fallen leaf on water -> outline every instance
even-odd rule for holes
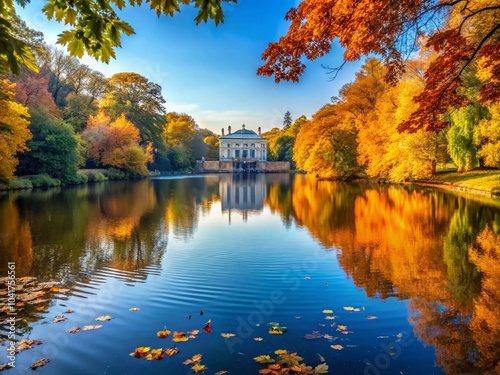
[[[338,345],[338,344],[336,345],[331,345],[330,347],[333,349],[338,350],[342,350],[344,347],[342,345]]]
[[[112,316],[107,315],[105,316],[100,316],[95,319],[97,321],[108,321],[114,318],[110,317]]]
[[[203,371],[204,371],[206,366],[198,363],[195,364],[195,365],[190,368],[196,373]]]
[[[326,374],[328,373],[328,369],[329,367],[326,363],[322,363],[315,367],[314,372],[314,374]]]
[[[257,341],[263,341],[263,338],[259,337],[255,337],[254,340]]]
[[[270,364],[268,367],[269,369],[274,370],[279,370],[281,368],[280,364]]]
[[[17,353],[21,352],[27,349],[31,349],[33,345],[38,345],[42,344],[42,341],[40,340],[33,340],[27,339],[23,339],[19,341],[16,346],[15,351]]]
[[[396,335],[397,338],[402,338],[403,336],[403,334],[401,333],[399,333],[397,334]]]
[[[273,363],[276,361],[269,356],[270,355],[261,355],[253,358],[256,362],[261,363]]]
[[[69,314],[74,313],[74,310],[69,309],[63,312],[66,314]]]
[[[7,363],[4,363],[0,364],[0,371],[1,371],[8,369],[13,367]]]
[[[212,332],[211,321],[212,320],[208,320],[205,324],[203,328],[202,328],[206,333],[210,333]]]
[[[164,353],[162,348],[157,348],[159,349],[155,349],[151,350],[150,354],[152,357],[152,359],[159,360],[160,360],[164,357]]]
[[[346,306],[348,307],[343,307],[344,310],[348,311],[352,311],[357,312],[361,311],[361,309],[352,307],[350,306]]]
[[[269,374],[273,371],[271,369],[267,368],[265,369],[260,369],[259,372],[261,374]]]
[[[226,370],[222,370],[217,372],[216,371],[215,375],[226,375],[227,373],[227,371]]]
[[[88,326],[84,326],[83,329],[85,331],[98,329],[102,328],[102,325],[90,325]]]
[[[332,314],[333,312],[334,311],[330,309],[326,309],[322,311],[324,314]]]
[[[165,354],[169,355],[167,356],[172,356],[179,353],[180,351],[180,349],[175,347],[173,348],[169,348],[165,349]]]
[[[133,307],[128,310],[132,311],[136,312],[134,311],[138,311],[141,309],[137,307]]]
[[[335,316],[325,316],[325,319],[328,320],[334,320],[335,318]]]
[[[157,333],[157,337],[161,338],[165,338],[169,336],[171,333],[171,331],[166,329],[162,331],[158,331]]]
[[[378,319],[376,318],[378,317],[371,315],[367,316],[366,315],[365,319],[370,320]]]
[[[334,337],[328,334],[324,334],[323,337],[328,340],[331,341],[335,340],[337,338],[335,337]]]
[[[317,354],[317,355],[321,362],[325,362],[325,358],[321,355],[318,353]]]
[[[337,330],[338,331],[343,331],[347,330],[347,326],[343,325],[338,325]]]
[[[314,332],[305,335],[304,337],[307,339],[318,339],[323,337],[323,335],[318,331],[312,331]]]
[[[40,306],[36,307],[37,312],[38,311],[42,311],[45,310],[45,306]]]
[[[68,329],[67,332],[70,333],[77,333],[81,331],[81,328],[79,327],[75,327]]]
[[[279,349],[274,352],[277,355],[281,355],[288,354],[287,350]]]
[[[187,332],[189,333],[187,334],[194,336],[198,334],[199,334],[200,331],[198,330],[192,330]]]
[[[201,361],[202,355],[203,354],[197,354],[193,355],[191,359],[195,362],[197,362]]]
[[[43,358],[31,364],[30,367],[33,370],[38,369],[36,368],[41,367],[43,366],[49,362],[49,359],[47,358]]]
[[[295,365],[291,367],[290,366],[290,370],[296,372],[302,372],[302,368],[296,365]]]
[[[138,358],[142,357],[148,355],[146,354],[150,351],[150,347],[139,347],[135,349],[134,352],[129,354],[130,356],[134,356]]]
[[[181,342],[188,341],[188,338],[184,332],[174,332],[172,341],[177,342]]]
[[[221,336],[225,338],[228,338],[236,336],[235,334],[231,333],[221,333]]]
[[[64,316],[56,316],[55,318],[54,316],[53,322],[56,323],[66,320],[66,317]]]

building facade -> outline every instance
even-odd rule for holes
[[[222,135],[219,139],[219,161],[245,161],[250,162],[267,160],[267,140],[260,135],[260,126],[258,130],[259,134],[245,128],[244,124],[241,129],[231,134],[231,127],[228,127],[228,134],[224,136],[224,129],[222,129]]]

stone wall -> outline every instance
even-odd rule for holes
[[[233,163],[230,161],[203,161],[205,162],[198,161],[195,170],[202,173],[212,173],[217,172],[226,173],[233,173]],[[290,162],[272,162],[258,161],[256,165],[257,172],[266,172],[270,173],[283,172],[290,172]]]

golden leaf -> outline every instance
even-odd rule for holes
[[[64,316],[56,316],[55,318],[54,316],[53,322],[56,323],[66,320],[66,317]]]
[[[330,347],[333,349],[338,350],[342,350],[344,347],[342,345],[338,345],[338,344],[336,345],[331,345]]]
[[[334,320],[335,318],[335,316],[326,316],[325,319],[328,320]]]
[[[196,354],[194,355],[193,355],[191,359],[194,361],[192,362],[197,362],[201,361],[202,355],[203,354]]]
[[[169,336],[172,333],[170,332],[172,331],[164,329],[166,330],[162,331],[158,331],[157,333],[157,337],[161,338],[165,338]]]
[[[225,338],[228,338],[236,336],[235,334],[231,333],[221,333],[221,336]]]
[[[167,356],[172,356],[180,352],[181,351],[177,348],[168,348],[165,350],[165,354],[169,355]]]
[[[291,369],[289,370],[297,372],[301,372],[302,370],[299,366],[295,365],[289,368]]]
[[[222,370],[217,372],[216,371],[215,375],[226,375],[227,373],[227,371],[226,370]]]
[[[73,327],[75,328],[71,328],[66,331],[69,333],[77,333],[81,331],[81,328],[79,327]]]
[[[365,319],[370,320],[378,319],[376,318],[378,317],[371,315],[367,316],[366,315]]]
[[[332,314],[333,312],[334,311],[330,309],[326,309],[322,311],[324,314]]]
[[[276,361],[273,359],[268,355],[261,355],[257,357],[252,358],[257,362],[260,363],[273,363]]]
[[[257,341],[263,341],[263,338],[259,337],[255,337],[254,340]]]
[[[202,365],[198,363],[195,364],[195,365],[190,368],[196,373],[203,371],[204,371],[205,367],[205,365]]]
[[[267,368],[265,369],[263,369],[259,370],[259,373],[262,374],[268,374],[272,372],[272,370]]]
[[[277,355],[283,355],[288,354],[287,350],[286,350],[279,349],[274,352]]]
[[[192,336],[199,334],[200,331],[198,330],[190,330],[192,331],[188,331],[189,336],[190,335],[194,335]]]
[[[128,310],[133,311],[138,311],[141,309],[137,307],[133,307]]]
[[[269,367],[268,368],[272,370],[279,370],[281,368],[280,364],[271,364],[267,366]]]
[[[108,321],[114,318],[110,317],[112,316],[107,315],[105,316],[100,316],[95,319],[97,321]]]
[[[153,358],[152,354],[147,354],[146,357],[147,360],[152,360]]]
[[[84,331],[93,330],[97,329],[102,328],[102,325],[92,325],[88,326],[84,326],[83,329]]]
[[[49,359],[47,358],[42,358],[42,359],[31,364],[30,367],[33,370],[37,369],[39,367],[43,366],[49,362]]]
[[[347,326],[343,325],[338,325],[337,330],[338,331],[345,331],[347,330]]]

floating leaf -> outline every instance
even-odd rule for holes
[[[67,332],[70,333],[77,333],[81,331],[81,328],[79,327],[75,327],[68,329]]]
[[[150,347],[139,347],[135,349],[134,353],[130,354],[133,355],[137,356],[135,357],[140,357],[144,356],[150,351]]]
[[[165,354],[169,355],[167,356],[172,356],[179,353],[180,351],[180,349],[175,347],[173,348],[168,348],[165,350]]]
[[[333,312],[334,311],[330,309],[326,309],[322,311],[324,314],[332,314]]]
[[[279,370],[281,368],[280,364],[270,364],[268,367],[269,369],[274,370]]]
[[[260,363],[273,363],[276,361],[273,359],[268,355],[261,355],[257,357],[252,358],[257,362]]]
[[[196,363],[195,365],[190,368],[196,373],[203,371],[204,371],[206,366],[199,363]]]
[[[42,344],[42,341],[40,340],[34,339],[36,340],[25,339],[23,339],[19,341],[16,346],[15,351],[17,353],[21,352],[25,350],[30,349],[34,346],[32,345],[38,345]]]
[[[210,333],[212,332],[211,321],[212,320],[208,320],[205,324],[203,328],[202,328],[206,333]]]
[[[321,362],[325,362],[325,359],[322,355],[318,354],[317,355]]]
[[[54,316],[53,322],[56,323],[66,320],[66,317],[64,316],[56,316],[55,318]]]
[[[352,307],[350,306],[346,306],[348,307],[343,307],[344,310],[349,311],[357,312],[361,311],[361,309]]]
[[[273,371],[271,369],[267,368],[265,369],[260,369],[259,372],[261,374],[269,374]]]
[[[337,330],[338,331],[343,331],[347,330],[347,326],[343,325],[338,325]]]
[[[66,314],[69,314],[74,313],[74,310],[69,309],[63,312]]]
[[[221,336],[225,338],[228,338],[236,336],[235,334],[231,333],[221,333]]]
[[[338,350],[342,350],[344,347],[342,345],[338,345],[338,344],[336,345],[331,345],[330,347],[333,349]]]
[[[190,335],[194,336],[198,334],[199,334],[200,331],[198,330],[192,330],[187,333]]]
[[[40,306],[36,307],[37,312],[38,311],[42,311],[45,310],[45,306]]]
[[[335,318],[335,316],[325,316],[325,319],[328,320],[334,320]]]
[[[112,316],[107,315],[105,316],[100,316],[95,319],[97,321],[108,321],[114,318],[110,317]]]
[[[197,362],[201,361],[202,355],[203,354],[197,354],[193,355],[191,359],[195,362]]]
[[[318,339],[323,337],[323,335],[318,331],[312,331],[314,332],[305,335],[304,337],[307,339]]]
[[[174,332],[172,341],[173,340],[175,342],[181,342],[188,341],[188,338],[184,332]]]
[[[263,341],[263,338],[259,337],[255,337],[254,340],[257,341]]]
[[[290,370],[296,372],[302,372],[302,368],[296,365],[295,365],[291,367],[290,366]]]
[[[314,372],[314,374],[326,374],[328,373],[328,369],[329,367],[326,363],[322,363],[315,367]]]
[[[38,369],[36,368],[41,367],[43,366],[49,362],[49,359],[47,358],[43,358],[31,364],[30,367],[33,370]]]
[[[226,375],[228,372],[226,370],[223,370],[216,372],[215,375]]]
[[[378,317],[371,315],[367,316],[366,315],[365,319],[370,320],[378,319],[376,318]]]
[[[84,326],[83,329],[85,331],[98,329],[102,328],[102,325],[90,325],[88,326]]]
[[[287,327],[282,326],[278,323],[274,322],[272,322],[268,323],[269,327],[270,325],[269,334],[283,334],[287,329]]]
[[[162,331],[158,331],[157,333],[157,337],[162,338],[167,338],[171,333],[171,331],[166,329]]]
[[[137,307],[133,307],[128,310],[132,311],[136,312],[134,311],[138,311],[141,309]]]
[[[334,337],[328,334],[324,334],[323,337],[328,340],[331,341],[335,340],[337,338],[335,337]]]
[[[279,349],[274,352],[277,355],[283,355],[288,354],[287,350]]]

